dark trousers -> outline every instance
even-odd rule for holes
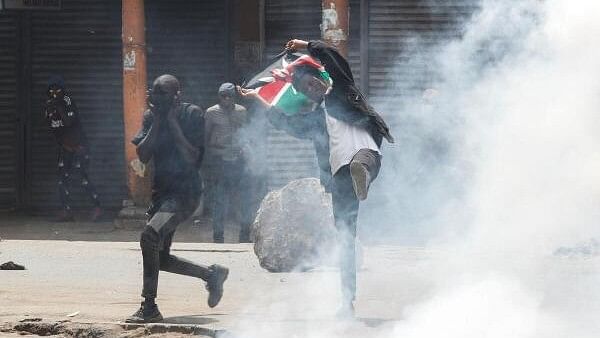
[[[170,249],[175,231],[178,225],[191,216],[196,206],[194,198],[183,198],[181,199],[168,199],[163,202],[156,212],[151,217],[141,235],[140,245],[142,250],[143,262],[143,286],[142,297],[149,299],[153,299],[157,297],[158,278],[160,270],[178,274],[200,278],[207,282],[209,275],[209,271],[208,267],[196,264],[189,261],[170,254]]]
[[[333,177],[332,196],[334,218],[336,227],[338,231],[338,237],[340,261],[340,272],[342,291],[342,295],[345,302],[355,301],[356,289],[355,240],[357,232],[357,221],[359,206],[359,201],[354,190],[349,164],[342,167],[338,171]],[[372,182],[378,175],[381,163],[381,156],[372,150],[366,149],[362,149],[353,157],[352,162],[362,164],[368,171]]]
[[[57,164],[59,177],[58,182],[58,189],[61,203],[64,209],[68,211],[71,210],[70,186],[73,176],[78,175],[81,180],[80,184],[90,198],[95,208],[100,206],[98,195],[95,188],[89,179],[87,172],[90,160],[89,154],[85,148],[81,148],[75,151],[69,151],[61,147],[59,151],[58,160]]]
[[[215,160],[215,177],[213,205],[213,238],[215,242],[222,242],[224,239],[224,224],[228,215],[231,211],[237,195],[241,210],[240,240],[249,236],[249,229],[250,225],[247,220],[246,214],[248,214],[247,192],[249,187],[246,181],[247,178],[244,172],[244,164],[241,159],[234,161]]]

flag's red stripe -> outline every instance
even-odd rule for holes
[[[287,82],[278,80],[276,81],[268,84],[261,87],[259,90],[258,94],[269,103],[271,103],[283,88],[286,84],[286,83]]]

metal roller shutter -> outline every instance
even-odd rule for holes
[[[20,125],[17,119],[18,115],[17,91],[18,85],[18,19],[16,13],[5,13],[0,11],[0,210],[13,209],[16,207],[17,199],[17,174],[18,162],[17,131]]]
[[[419,95],[421,91],[427,88],[428,82],[432,80],[432,70],[427,67],[426,60],[408,65],[407,61],[418,52],[424,52],[435,48],[442,42],[461,35],[463,23],[470,17],[476,8],[476,0],[405,0],[401,1],[389,0],[370,0],[369,5],[369,88],[373,103],[385,101],[401,103],[402,97]]]
[[[217,99],[217,89],[227,78],[230,57],[228,37],[227,10],[227,1],[216,0],[204,1],[172,0],[170,1],[146,0],[147,59],[148,77],[149,84],[157,76],[168,73],[177,77],[181,81],[183,99],[206,108],[216,103]]]
[[[89,174],[99,193],[103,204],[108,207],[119,207],[126,195],[125,168],[123,150],[122,93],[121,1],[62,0],[62,10],[55,12],[31,12],[31,22],[32,78],[30,172],[30,206],[34,209],[57,208],[59,203],[56,185],[56,144],[45,123],[42,112],[48,78],[52,73],[64,76],[66,84],[79,108],[84,129],[90,141],[92,158]],[[82,194],[78,181],[73,181],[73,203],[75,207],[90,206],[89,200]]]
[[[354,77],[356,83],[360,88],[361,73],[360,75],[361,57],[361,52],[360,47],[361,42],[360,31],[361,26],[360,23],[360,0],[349,0],[350,12],[349,18],[350,22],[349,40],[348,49],[348,58]]]
[[[265,0],[265,54],[263,59],[268,60],[283,50],[284,44],[292,38],[307,40],[320,39],[321,5],[321,0],[298,0],[293,2],[280,0]],[[280,187],[297,178],[310,177],[316,177],[318,173],[314,148],[311,142],[294,138],[273,128],[269,128],[268,139],[268,151],[267,155],[268,165],[269,189],[274,189]]]
[[[265,0],[265,61],[283,50],[283,46],[289,39],[294,38],[306,40],[320,39],[321,35],[320,26],[322,19],[322,0],[298,0],[293,2],[278,0]],[[312,142],[296,139],[283,132],[270,128],[268,139],[269,188],[272,189],[280,187],[297,178],[310,177],[318,177],[318,171],[314,149]],[[358,84],[360,80],[360,24],[360,0],[350,0],[350,19],[351,25],[350,29],[349,60]]]

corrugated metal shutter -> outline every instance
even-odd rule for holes
[[[430,49],[434,49],[442,42],[461,35],[464,22],[469,18],[476,8],[477,1],[471,0],[406,0],[402,1],[388,0],[370,0],[369,5],[369,92],[373,103],[385,101],[401,103],[403,97],[418,95],[425,89],[432,78],[433,70],[428,68],[427,61],[407,63],[418,52],[425,53]]]
[[[32,120],[30,199],[32,209],[45,209],[59,207],[56,185],[56,144],[45,123],[42,112],[48,75],[59,74],[64,76],[68,88],[79,107],[84,129],[90,141],[92,160],[89,175],[96,186],[104,205],[108,207],[118,207],[126,196],[125,168],[123,150],[122,93],[121,1],[88,0],[62,0],[62,10],[55,12],[32,12],[31,22],[32,74]],[[73,203],[75,207],[90,206],[88,199],[82,194],[78,182],[73,182]]]
[[[204,1],[174,0],[169,1],[149,0],[146,4],[146,18],[148,77],[150,84],[157,76],[168,73],[176,76],[182,84],[183,99],[206,108],[216,103],[218,86],[227,79],[229,60],[231,56],[228,50],[227,23],[227,1],[216,0]]]
[[[297,0],[292,2],[281,0],[265,0],[265,60],[269,59],[283,50],[284,45],[289,39],[296,38],[305,40],[320,39],[321,5],[321,0]],[[280,187],[297,178],[310,177],[316,177],[318,173],[314,148],[311,142],[294,138],[282,132],[270,127],[268,137],[268,146],[269,189],[274,189]]]
[[[322,20],[322,0],[299,0],[292,2],[280,0],[265,0],[265,56],[266,60],[282,51],[285,43],[292,38],[307,40],[321,39],[320,25]],[[318,176],[318,172],[314,148],[311,142],[296,139],[271,127],[268,138],[269,189],[280,187],[297,178]],[[350,63],[357,81],[359,83],[360,57],[359,17],[360,9],[360,0],[350,0],[350,21],[351,19],[349,58]]]
[[[18,158],[17,149],[17,129],[19,125],[17,122],[17,91],[18,85],[17,81],[18,63],[18,36],[17,32],[18,26],[18,19],[16,13],[8,13],[0,12],[0,209],[12,209],[16,207],[17,197],[17,164]]]
[[[350,12],[349,18],[350,22],[349,40],[348,51],[348,58],[354,77],[356,84],[360,86],[360,69],[361,61],[360,46],[361,42],[360,33],[360,0],[349,0]]]

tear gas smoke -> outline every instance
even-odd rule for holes
[[[404,100],[401,112],[397,102],[372,101],[387,117],[400,116],[400,122],[394,131],[399,140],[398,146],[385,146],[382,173],[371,189],[369,201],[361,206],[360,231],[376,227],[380,236],[400,238],[412,233],[436,252],[434,260],[420,264],[427,269],[430,286],[426,296],[405,305],[394,328],[381,333],[380,337],[455,337],[459,338],[502,337],[597,337],[600,333],[597,317],[600,312],[599,276],[595,257],[567,259],[553,255],[556,249],[599,237],[600,203],[600,34],[600,3],[595,1],[538,0],[484,0],[459,39],[448,42],[434,52],[424,47],[415,50],[409,63],[427,63],[435,73],[429,91]],[[304,337],[339,337],[337,326],[329,327],[321,323],[319,332],[305,332]],[[245,336],[280,337],[278,330],[253,328]],[[331,308],[332,297],[310,300],[316,309]],[[276,312],[294,312],[295,304],[289,304]],[[331,287],[332,280],[321,284],[312,282],[306,286]]]

